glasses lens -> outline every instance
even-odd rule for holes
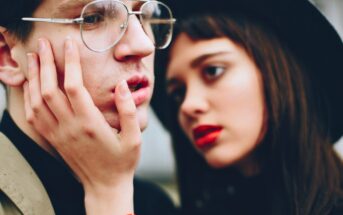
[[[142,10],[141,22],[145,31],[149,37],[154,43],[156,48],[162,49],[168,46],[171,40],[172,35],[173,23],[173,19],[172,14],[169,8],[164,4],[160,2],[154,1],[149,1],[142,5],[141,12]]]
[[[112,47],[121,38],[125,31],[127,25],[128,15],[127,9],[124,4],[118,1],[108,0],[98,1],[89,4],[84,8],[82,13],[83,23],[81,26],[81,35],[84,42],[87,47],[92,50],[97,52],[101,52],[106,50]]]

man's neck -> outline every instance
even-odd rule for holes
[[[34,128],[31,124],[27,122],[25,114],[24,106],[23,91],[21,87],[16,87],[18,88],[11,88],[9,92],[9,97],[7,107],[8,110],[10,115],[14,121],[17,126],[37,144],[50,154],[56,157],[57,157],[57,153],[51,146]]]

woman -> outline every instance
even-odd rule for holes
[[[337,79],[341,81],[343,50],[342,42],[329,24],[317,10],[307,1],[200,1],[174,1],[174,13],[178,19],[178,27],[168,55],[162,68],[167,68],[165,76],[158,77],[161,87],[166,77],[166,87],[170,100],[169,111],[164,112],[160,105],[164,96],[157,97],[153,104],[172,134],[177,163],[182,209],[187,214],[343,214],[341,203],[343,198],[342,191],[343,174],[342,162],[333,151],[331,143],[342,135],[342,98]]]

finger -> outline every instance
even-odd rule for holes
[[[125,144],[134,145],[139,145],[141,142],[141,133],[136,112],[136,107],[126,81],[122,81],[116,88],[115,92],[115,102],[117,107],[121,129],[120,136],[122,140],[123,140]]]
[[[94,108],[95,106],[91,97],[86,89],[83,84],[81,64],[80,63],[80,58],[77,46],[74,43],[71,38],[67,38],[65,42],[65,83],[64,87],[69,100],[73,110],[76,115],[80,114],[83,115],[87,115],[94,114]]]
[[[28,89],[30,101],[30,105],[34,114],[39,114],[39,112],[43,102],[40,92],[40,88],[39,71],[38,73],[39,68],[37,59],[37,55],[33,53],[29,53],[27,54],[28,66]]]
[[[28,65],[28,77],[29,81],[28,84],[24,85],[24,91],[26,98],[27,102],[26,106],[27,112],[30,122],[30,123],[34,123],[35,118],[40,120],[47,125],[47,127],[56,125],[56,120],[54,116],[50,111],[42,99],[40,92],[40,83],[38,71],[39,69],[37,55],[33,53],[27,53]]]
[[[64,94],[60,89],[58,85],[58,81],[55,63],[50,43],[44,39],[39,39],[39,48],[40,70],[40,79],[41,91],[42,97],[58,120],[58,121],[70,119],[72,117],[72,113],[71,108],[66,96]]]
[[[28,86],[28,82],[25,82],[24,85],[24,105],[26,120],[31,124],[33,124],[34,115],[30,105],[29,91]]]

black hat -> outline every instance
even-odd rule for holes
[[[323,93],[327,101],[329,115],[328,120],[331,138],[332,142],[337,141],[343,134],[343,47],[342,40],[331,24],[327,20],[309,1],[305,0],[168,0],[164,1],[170,6],[176,19],[180,21],[184,18],[193,16],[197,14],[216,13],[225,13],[230,14],[231,12],[248,14],[252,14],[256,17],[263,19],[263,21],[272,27],[278,35],[289,47],[309,70],[311,79],[315,82],[315,86]],[[162,121],[165,122],[164,114],[161,110],[161,102],[164,98],[159,98],[160,93],[157,92],[156,98],[153,99],[152,105]],[[157,89],[159,86],[157,75],[157,85]]]

